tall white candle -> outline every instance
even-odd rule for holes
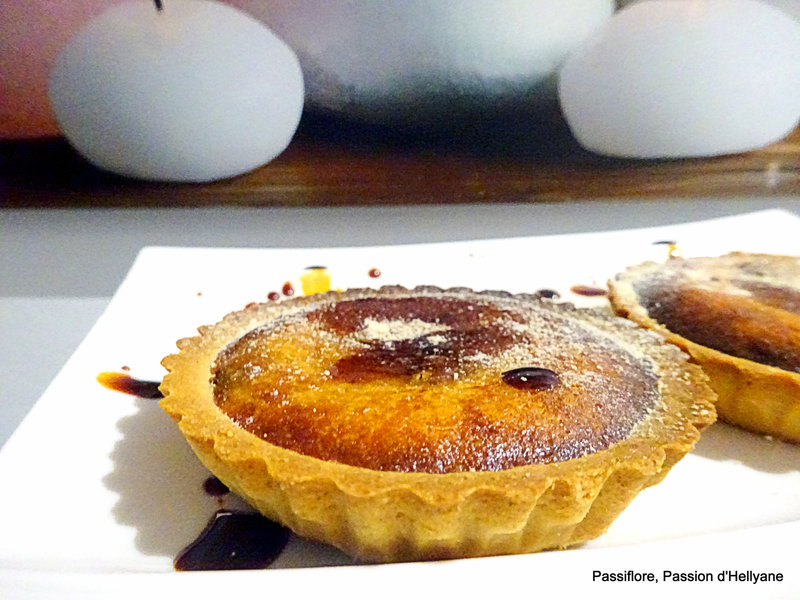
[[[130,177],[171,181],[206,181],[241,174],[270,161],[286,148],[297,129],[303,104],[303,77],[294,52],[262,24],[232,7],[207,0],[164,0],[161,7],[152,0],[138,0],[114,6],[90,22],[70,40],[57,59],[51,75],[50,96],[53,112],[66,138],[89,161],[103,169]]]

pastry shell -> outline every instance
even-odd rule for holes
[[[762,284],[800,290],[800,258],[786,256],[733,252],[723,256],[686,259],[672,256],[666,263],[648,262],[631,267],[608,282],[610,303],[616,313],[660,334],[667,340],[689,353],[708,375],[711,385],[718,397],[716,407],[720,420],[753,432],[769,435],[789,442],[800,443],[800,373],[736,356],[693,341],[672,331],[650,315],[637,288],[649,279],[671,275],[691,278],[694,284],[724,291],[732,279],[753,281]],[[796,315],[794,328],[800,326],[800,315]]]
[[[427,287],[410,290],[396,286],[372,290],[352,290],[301,297],[278,303],[252,304],[212,326],[200,327],[199,336],[178,341],[179,352],[162,360],[168,372],[161,386],[164,397],[160,405],[172,417],[200,460],[222,481],[264,515],[291,528],[297,534],[334,545],[359,560],[381,562],[455,558],[520,553],[571,546],[600,536],[642,488],[658,483],[698,440],[700,430],[714,421],[713,395],[704,374],[678,349],[629,322],[599,311],[579,309],[527,296],[482,291],[479,297],[499,302],[535,303],[539,310],[555,311],[577,320],[588,329],[634,342],[658,374],[659,401],[627,437],[607,449],[560,462],[520,466],[498,471],[436,473],[381,471],[316,458],[274,445],[238,426],[215,404],[211,372],[218,353],[241,336],[289,311],[301,311],[320,304],[361,296],[393,297],[412,294],[478,297],[476,292]]]

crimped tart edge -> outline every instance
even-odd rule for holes
[[[628,319],[647,329],[655,332],[690,355],[693,361],[705,371],[717,396],[716,409],[720,420],[752,432],[768,435],[793,443],[800,443],[800,373],[795,373],[776,367],[737,357],[697,343],[671,331],[651,317],[642,304],[633,283],[644,275],[660,270],[665,264],[650,261],[631,266],[608,281],[609,294],[608,298],[613,311],[618,315]],[[767,255],[733,252],[723,256],[729,258]]]
[[[441,474],[381,472],[313,458],[269,444],[232,423],[214,402],[209,368],[221,349],[251,329],[290,310],[304,310],[311,304],[371,295],[456,294],[477,295],[501,300],[515,297],[504,292],[473,292],[462,287],[448,290],[427,286],[411,289],[393,286],[374,290],[351,290],[300,297],[279,303],[252,304],[223,318],[218,324],[199,328],[200,336],[178,340],[179,353],[165,357],[163,364],[169,372],[162,384],[162,407],[175,421],[200,460],[225,483],[264,514],[292,528],[297,534],[330,543],[358,558],[371,561],[391,561],[507,554],[570,546],[600,536],[642,488],[661,481],[669,469],[695,445],[700,430],[715,420],[711,393],[704,374],[695,366],[686,364],[686,371],[665,373],[671,405],[650,429],[657,439],[649,440],[636,434],[606,450],[564,462],[518,467],[504,471]],[[595,326],[610,318],[639,332],[632,323],[594,311],[547,303],[553,310],[574,312]],[[655,343],[672,362],[683,353]],[[534,296],[518,295],[518,299],[531,300]]]

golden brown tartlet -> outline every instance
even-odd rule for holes
[[[697,441],[700,429],[714,421],[713,396],[704,374],[675,346],[623,319],[599,311],[581,310],[528,296],[454,289],[386,287],[306,296],[277,303],[252,304],[199,331],[201,336],[178,341],[179,353],[164,358],[163,405],[203,463],[226,484],[264,514],[304,536],[330,543],[358,558],[371,561],[417,560],[528,552],[571,545],[600,536],[641,489],[658,482]]]
[[[771,435],[800,444],[800,257],[735,252],[719,257],[683,258],[675,257],[662,264],[651,262],[632,267],[609,282],[611,304],[617,313],[659,333],[689,353],[710,377],[711,384],[718,396],[717,409],[720,419],[752,431]]]

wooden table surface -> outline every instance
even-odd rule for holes
[[[672,160],[620,160],[601,157],[582,150],[559,118],[550,118],[544,124],[508,123],[454,133],[443,132],[412,135],[399,131],[392,132],[318,116],[305,115],[298,132],[288,149],[271,163],[236,178],[204,184],[166,184],[129,180],[103,173],[84,162],[62,138],[0,142],[0,202],[6,207],[145,206],[211,206],[215,205],[280,206],[572,201],[599,199],[771,196],[800,194],[800,127],[782,141],[748,153],[711,158]]]

